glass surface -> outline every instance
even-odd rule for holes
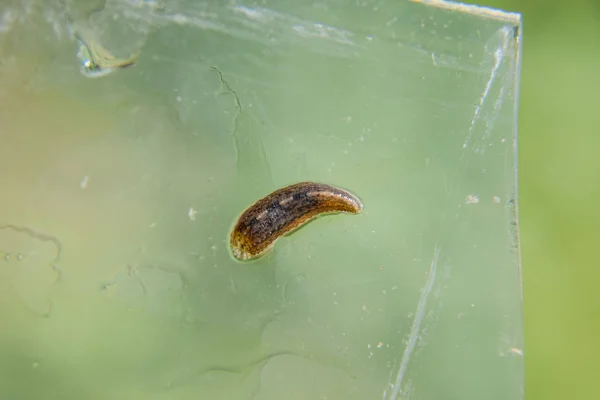
[[[520,49],[520,15],[436,1],[293,1],[227,2],[115,0],[89,1],[26,0],[7,2],[0,16],[0,320],[0,398],[47,399],[413,399],[523,399],[523,355],[516,183],[516,119]],[[349,189],[365,202],[362,214],[326,216],[279,240],[272,251],[253,263],[238,263],[229,254],[228,234],[236,218],[252,202],[278,188],[308,179]]]

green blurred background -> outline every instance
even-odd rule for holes
[[[600,270],[595,253],[600,242],[600,212],[598,206],[600,195],[600,137],[597,133],[600,121],[600,1],[596,0],[484,0],[472,3],[523,13],[523,50],[519,118],[519,187],[524,296],[526,383],[526,400],[581,399],[600,399],[600,386],[595,382],[600,376],[600,289]]]

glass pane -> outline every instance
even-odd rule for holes
[[[4,323],[0,334],[1,398],[256,399],[519,399],[523,397],[521,296],[516,188],[516,113],[521,35],[519,15],[436,1],[264,1],[260,3],[132,0],[81,1],[35,0],[8,2],[0,19],[0,158],[3,189],[0,198],[0,315]],[[275,190],[302,181],[322,182],[352,191],[365,204],[361,214],[327,215],[282,238],[262,258],[241,264],[230,255],[229,232],[243,209]]]

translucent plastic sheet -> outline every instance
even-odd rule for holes
[[[259,3],[120,0],[73,2],[23,0],[5,4],[0,15],[0,313],[0,397],[48,399],[464,399],[514,400],[523,398],[523,356],[516,192],[516,106],[518,94],[520,18],[515,14],[433,1],[263,1]],[[263,259],[244,265],[233,260],[228,250],[228,233],[239,213],[257,199],[278,188],[308,179],[349,189],[365,202],[362,214],[322,217],[282,240]]]

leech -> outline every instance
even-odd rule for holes
[[[302,182],[277,190],[256,202],[244,211],[238,219],[230,235],[230,245],[233,256],[237,259],[243,261],[259,258],[269,251],[280,237],[292,232],[314,219],[326,214],[341,213],[347,213],[358,214],[363,210],[363,205],[359,198],[348,191],[325,184],[310,182]]]

